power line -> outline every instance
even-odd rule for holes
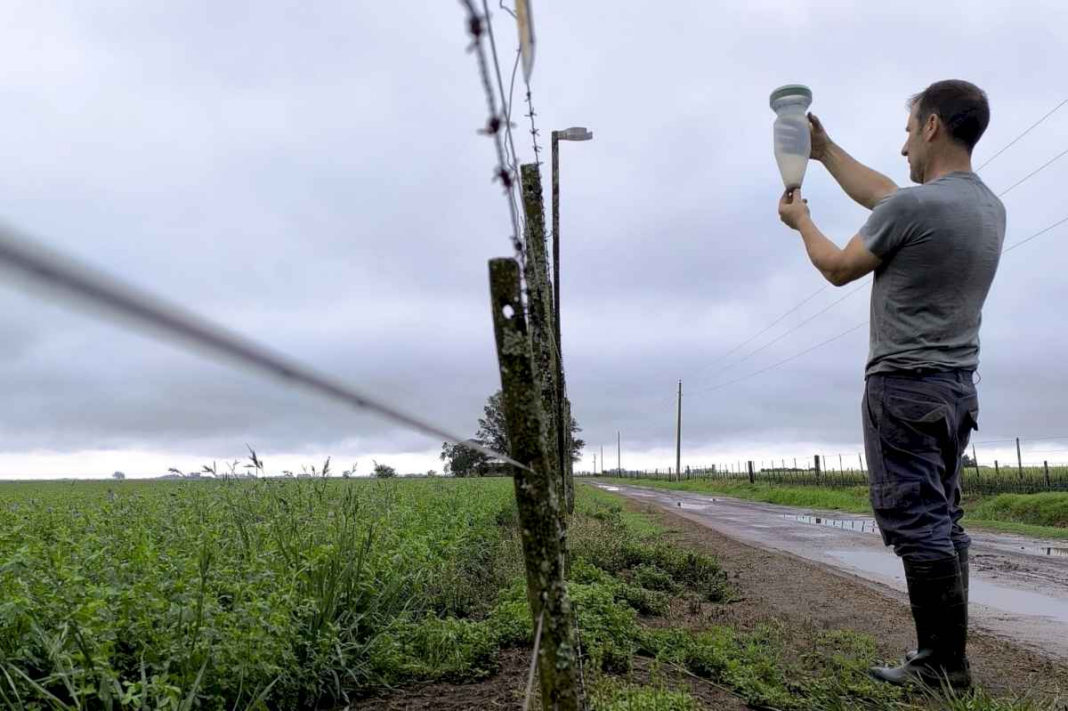
[[[718,384],[710,387],[694,391],[691,395],[703,392],[715,391],[767,372],[808,354],[843,337],[868,324],[868,320],[855,325],[844,331],[801,352],[761,369],[727,382]]]
[[[999,199],[1015,188],[1043,170],[1050,165],[1068,153],[1068,149],[1066,149],[1021,179],[1005,190],[998,194]]]
[[[693,391],[691,395],[699,393],[717,390],[762,374],[803,356],[840,338],[841,338],[869,322],[865,321],[850,328],[806,350],[766,367],[730,381]],[[1003,250],[1003,253],[1032,240],[1051,230],[1058,225],[1068,222],[1068,215],[1066,217],[1051,225]],[[855,293],[859,288],[826,307],[823,311],[816,314],[808,320],[812,320],[841,301]],[[1029,437],[1029,439],[1044,439],[1048,441],[1055,441],[1059,439],[1068,439],[1068,437]],[[1013,440],[989,440],[985,442],[978,442],[974,444],[987,444],[1002,441],[1015,441]],[[794,330],[804,325],[807,321],[798,325]],[[778,340],[789,334],[784,334]]]
[[[714,364],[736,352],[770,330],[791,314],[795,312],[824,290],[826,285],[800,302],[759,332],[710,362],[697,371],[694,377],[702,373]],[[1067,98],[1034,123],[975,170],[977,173],[1064,106],[1068,104]],[[855,293],[858,289],[833,303],[817,314],[741,359],[721,370],[721,374],[741,363],[805,325],[815,318]],[[1053,158],[1012,185],[997,196],[1002,197],[1068,153],[1067,149]],[[1003,253],[1011,250],[1068,220],[1067,218],[1047,228],[1041,232],[1006,248]]]
[[[0,226],[0,264],[27,280],[75,303],[99,307],[106,313],[168,336],[185,345],[197,347],[239,363],[250,369],[284,380],[325,397],[371,412],[423,434],[465,446],[529,471],[528,467],[503,454],[473,442],[466,441],[432,424],[372,398],[263,346],[224,329],[220,326],[119,281],[103,273],[20,237],[10,230]]]
[[[692,377],[695,379],[706,370],[716,363],[731,355],[768,331],[820,294],[827,288],[827,285],[823,285],[809,296],[787,311],[766,327],[746,340],[740,343],[711,361],[696,372]]]
[[[1060,220],[1032,235],[1022,240],[1018,241],[1003,249],[1002,254],[1007,253],[1020,246],[1050,231],[1056,227],[1068,221],[1068,216]]]
[[[721,375],[732,368],[747,360],[790,335],[825,313],[837,305],[863,289],[871,283],[870,280],[865,280],[854,289],[825,307],[821,310],[765,344],[752,351],[738,360],[720,370],[718,375]]]
[[[1063,107],[1068,104],[1068,98],[1059,104],[1020,134],[976,169],[976,172],[978,172],[988,165],[1031,131]]]

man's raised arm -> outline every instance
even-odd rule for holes
[[[850,197],[868,209],[872,209],[883,198],[897,190],[898,186],[888,177],[862,164],[831,140],[817,116],[809,112],[811,136],[811,159],[821,162]]]

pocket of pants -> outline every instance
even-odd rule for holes
[[[897,510],[908,509],[920,498],[920,482],[884,482],[870,485],[870,497],[873,508],[879,510]]]
[[[916,394],[887,393],[883,403],[883,416],[880,429],[880,437],[885,443],[897,448],[921,451],[927,451],[940,448],[940,444],[949,436],[949,408],[945,403],[935,400],[923,399]]]

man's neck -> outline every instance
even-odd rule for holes
[[[932,156],[924,176],[924,184],[932,182],[954,172],[973,172],[970,154],[960,151],[953,151],[940,155]]]

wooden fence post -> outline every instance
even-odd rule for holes
[[[573,495],[567,473],[569,456],[565,451],[565,430],[569,429],[563,421],[562,386],[555,337],[552,288],[548,274],[544,210],[540,171],[536,163],[521,165],[522,195],[527,228],[526,237],[527,258],[526,271],[531,336],[537,371],[542,374],[540,385],[543,399],[543,408],[547,417],[551,441],[558,454],[558,492],[560,500],[566,504],[560,510],[562,529],[566,531],[565,511],[573,509]]]
[[[814,457],[815,481],[816,485],[818,486],[820,482],[821,462],[820,455],[816,454]]]
[[[754,464],[752,460],[748,460],[748,472],[749,480],[751,484],[755,484]]]
[[[493,259],[489,265],[494,328],[502,386],[502,399],[511,457],[528,468],[512,467],[526,571],[528,598],[536,630],[541,629],[538,657],[543,708],[547,711],[577,711],[581,706],[574,632],[565,581],[566,536],[561,528],[560,510],[564,504],[558,496],[558,458],[552,445],[543,406],[544,389],[538,378],[549,374],[536,370],[521,297],[519,267],[514,259]]]
[[[1049,469],[1048,460],[1044,461],[1044,472],[1046,487],[1047,491],[1051,489],[1051,485]]]

